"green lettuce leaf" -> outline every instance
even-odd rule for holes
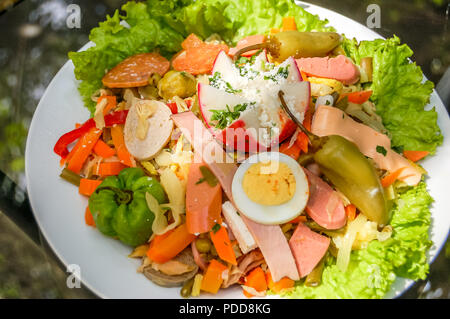
[[[398,149],[427,151],[434,153],[438,145],[442,144],[443,137],[437,123],[437,114],[434,108],[428,111],[424,111],[424,106],[429,103],[429,98],[434,86],[432,82],[428,81],[423,82],[423,74],[419,66],[414,63],[410,63],[409,59],[414,52],[405,44],[400,45],[400,39],[396,36],[385,40],[379,39],[372,41],[363,41],[358,45],[356,40],[345,39],[342,46],[347,53],[358,65],[362,57],[373,57],[373,83],[367,87],[374,91],[371,100],[375,103],[377,112],[382,118],[385,126],[390,133],[393,147]]]
[[[284,294],[285,297],[294,298],[382,298],[389,290],[397,276],[416,280],[425,278],[429,270],[429,266],[426,260],[426,252],[431,245],[428,234],[431,215],[428,207],[433,201],[426,189],[426,184],[422,181],[418,186],[410,188],[399,196],[394,207],[391,223],[394,230],[392,237],[384,242],[372,241],[366,249],[353,251],[351,255],[351,259],[348,270],[344,273],[337,268],[334,257],[328,258],[323,273],[321,285],[315,288],[307,287],[300,283],[291,291]]]
[[[176,30],[186,36],[193,32],[204,38],[214,33],[219,34],[228,44],[234,44],[245,36],[256,34],[265,34],[275,27],[281,27],[283,17],[294,15],[299,31],[327,31],[333,29],[326,26],[328,20],[321,20],[316,16],[307,12],[290,0],[214,0],[192,1],[168,0],[148,0],[151,16],[157,16]]]

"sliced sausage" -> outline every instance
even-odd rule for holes
[[[330,186],[319,177],[308,170],[304,169],[308,179],[310,187],[310,196],[306,207],[306,211],[311,218],[319,225],[327,229],[338,229],[344,226],[347,220],[343,203],[337,192],[333,190]]]
[[[299,223],[289,242],[290,247],[295,259],[298,271],[301,278],[309,274],[321,260],[327,251],[330,243],[330,239],[311,230],[302,223]]]
[[[157,53],[143,53],[128,57],[113,68],[103,77],[102,81],[104,86],[111,88],[124,88],[145,86],[148,85],[149,78],[153,73],[157,73],[162,76],[167,72],[170,66],[170,62],[159,54]]]
[[[324,57],[303,58],[295,59],[300,70],[304,72],[310,76],[335,79],[342,82],[347,85],[356,83],[359,80],[360,74],[359,70],[355,64],[348,58],[343,55],[340,55],[334,58]]]

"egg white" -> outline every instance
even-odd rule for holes
[[[248,158],[240,165],[233,178],[232,185],[232,194],[234,202],[240,212],[250,219],[258,223],[272,225],[285,223],[299,216],[305,208],[309,197],[309,187],[307,178],[301,166],[292,158],[284,154],[277,152],[265,152],[253,155]],[[244,191],[242,184],[244,176],[248,169],[254,164],[261,162],[267,162],[271,160],[280,162],[286,164],[290,169],[295,178],[296,183],[296,187],[294,195],[288,202],[278,205],[273,205],[269,206],[259,204],[251,200]]]

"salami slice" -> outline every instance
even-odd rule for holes
[[[111,88],[124,88],[144,86],[148,84],[148,79],[153,73],[157,73],[163,76],[168,70],[170,66],[170,62],[159,54],[157,53],[143,53],[128,57],[113,68],[103,77],[102,81],[104,86]]]

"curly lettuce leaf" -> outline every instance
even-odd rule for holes
[[[283,17],[294,15],[299,31],[322,31],[333,30],[326,26],[328,20],[321,20],[316,16],[307,12],[290,0],[262,0],[258,1],[248,0],[205,0],[201,1],[159,0],[148,0],[148,5],[151,16],[158,16],[163,21],[185,36],[194,33],[204,38],[214,33],[219,34],[227,43],[234,44],[245,36],[256,34],[266,34],[272,28],[281,26]]]
[[[291,291],[284,294],[285,297],[294,298],[382,298],[389,290],[397,276],[416,280],[425,278],[429,270],[429,266],[426,259],[426,252],[431,245],[428,234],[431,216],[429,206],[433,201],[426,189],[426,184],[422,182],[417,186],[409,189],[400,195],[393,210],[393,216],[391,222],[394,232],[391,238],[383,242],[376,240],[372,241],[365,250],[352,251],[349,267],[345,273],[341,272],[336,266],[334,257],[328,258],[323,274],[321,286],[316,287],[307,287],[300,283]]]
[[[433,83],[429,81],[423,82],[423,74],[420,67],[414,63],[410,63],[409,59],[414,52],[405,44],[401,45],[399,37],[395,37],[385,40],[379,39],[372,41],[363,41],[358,45],[356,40],[344,39],[343,47],[347,54],[358,64],[363,57],[373,57],[373,82],[368,86],[373,92],[371,99],[376,105],[377,112],[381,117],[392,138],[392,146],[397,149],[429,151],[434,154],[436,149],[442,142],[443,138],[437,122],[437,114],[434,108],[428,111],[424,111],[424,106],[429,103],[429,99],[434,87]]]
[[[123,18],[130,25],[130,29],[121,24],[122,20],[117,10],[112,17],[108,16],[106,21],[100,23],[98,27],[91,30],[90,39],[96,45],[82,52],[69,52],[69,58],[74,62],[76,79],[81,81],[79,91],[85,104],[93,114],[95,109],[95,105],[91,98],[95,91],[102,87],[101,80],[106,71],[110,69],[129,56],[135,54],[154,51],[152,50],[159,49],[163,55],[169,56],[173,53],[181,49],[180,43],[183,41],[183,37],[171,28],[164,26],[154,19],[151,18],[147,10],[147,6],[143,3],[129,2],[122,7],[126,14]]]

